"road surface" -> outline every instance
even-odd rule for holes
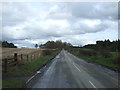
[[[98,69],[97,64],[95,67],[94,65],[76,57],[76,56],[73,55],[64,50],[63,49],[57,57],[56,55],[56,57],[49,67],[45,71],[43,75],[38,78],[37,77],[37,82],[31,87],[34,88],[96,88],[94,89],[101,88],[118,88],[118,82],[117,78],[114,77]]]

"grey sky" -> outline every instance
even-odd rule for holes
[[[11,3],[3,3],[2,6],[2,10],[0,10],[2,16],[2,20],[3,32],[2,31],[3,38],[1,39],[6,40],[12,42],[16,45],[20,47],[22,46],[33,47],[35,43],[39,44],[44,43],[49,40],[54,40],[60,39],[63,41],[69,42],[73,44],[74,45],[83,45],[91,43],[95,43],[96,40],[106,40],[104,39],[116,40],[118,37],[118,9],[118,3],[116,2],[111,2],[113,3],[107,2],[102,3],[98,2],[97,3],[93,2],[81,2],[77,3],[73,2],[69,2],[63,3],[65,2],[60,3],[50,2],[44,3],[46,2],[36,2],[27,3],[23,2],[19,3],[15,3],[9,2]]]

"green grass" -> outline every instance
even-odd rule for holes
[[[86,56],[77,52],[73,51],[71,51],[69,52],[79,57],[84,59],[85,60],[89,62],[93,62],[101,65],[111,69],[120,71],[120,66],[116,64],[113,63],[113,60],[118,56],[118,52],[111,52],[112,56],[108,58],[106,58],[102,57],[98,52],[97,55],[91,56]],[[84,49],[83,48],[83,50],[84,50]],[[86,48],[86,50],[87,50],[87,49]],[[119,53],[120,55],[120,52]]]
[[[110,52],[113,56],[113,58],[115,58],[119,56],[120,54],[120,52]]]
[[[84,48],[78,48],[81,50],[88,51],[92,51],[94,49]]]
[[[93,49],[87,48],[74,48],[71,50],[80,50],[89,51],[93,51]]]
[[[19,88],[24,87],[22,86],[26,83],[25,82],[24,80],[3,80],[2,83],[3,83],[2,87],[5,88]]]
[[[51,55],[43,56],[43,57],[38,59],[31,62],[28,62],[23,65],[19,66],[15,66],[8,69],[10,70],[6,73],[2,72],[4,73],[2,73],[4,77],[16,77],[21,76],[19,77],[27,76],[31,76],[35,74],[37,70],[38,70],[44,66],[46,64],[50,62],[52,58],[54,58],[57,54],[58,52],[59,54],[59,51],[55,51],[57,52],[53,52]],[[2,80],[3,88],[21,88],[26,81],[22,80]]]

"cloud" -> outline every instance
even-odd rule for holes
[[[67,7],[65,8],[67,8],[69,12],[71,12],[73,16],[80,18],[84,18],[95,19],[117,19],[117,14],[118,16],[117,12],[118,13],[117,9],[118,5],[116,1],[116,3],[109,3],[111,2],[107,3],[106,2],[102,3],[98,2],[100,3],[94,3],[96,2],[92,3],[94,2],[88,3],[82,2],[84,3],[70,3],[72,4],[67,3]]]
[[[3,3],[2,7],[3,5],[2,10],[3,8],[2,13],[2,19],[3,23],[2,21],[4,27],[5,26],[15,26],[15,25],[23,23],[31,18],[33,13],[35,12],[31,10],[33,10],[34,9],[30,7],[29,3],[16,3],[18,2],[14,3],[16,2],[12,3],[13,2],[5,3],[7,2]]]
[[[44,43],[49,40],[54,40],[61,39],[64,41],[70,42],[75,45],[80,44],[84,45],[90,43],[95,43],[96,40],[109,38],[109,39],[113,40],[114,38],[117,39],[115,35],[117,34],[117,7],[117,3],[90,3],[86,2],[76,3],[41,3],[43,2],[37,3],[27,3],[23,2],[25,3],[3,3],[3,9],[2,11],[0,10],[2,13],[3,18],[3,30],[2,37],[3,35],[3,40],[7,40],[13,42],[20,47],[23,45],[23,46],[27,46],[31,47],[36,43],[41,44],[39,43]],[[108,34],[102,38],[100,36],[105,33]],[[106,33],[108,32],[109,34]],[[99,36],[97,35],[100,34]]]

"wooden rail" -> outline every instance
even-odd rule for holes
[[[38,52],[33,52],[29,54],[22,54],[18,55],[18,53],[14,53],[14,57],[10,58],[10,57],[2,59],[2,71],[7,72],[9,68],[10,67],[18,65],[24,64],[24,62],[30,62],[37,59],[41,57],[42,55],[41,51],[36,51]]]

